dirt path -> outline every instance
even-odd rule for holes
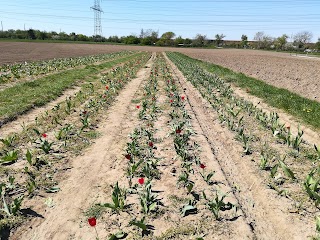
[[[312,235],[314,230],[312,220],[314,219],[303,218],[289,212],[293,204],[287,199],[278,197],[272,190],[268,189],[259,176],[256,168],[251,161],[250,156],[241,156],[242,148],[240,144],[235,141],[233,135],[225,128],[221,127],[218,121],[218,117],[212,109],[209,103],[201,97],[200,93],[193,87],[191,83],[187,82],[181,72],[173,65],[171,65],[178,76],[187,96],[191,106],[205,136],[215,154],[213,160],[217,162],[220,169],[224,174],[227,180],[243,210],[249,225],[252,227],[257,239],[306,239]]]
[[[90,239],[93,235],[93,229],[88,227],[82,227],[79,223],[83,216],[82,210],[88,208],[97,198],[103,189],[100,187],[105,183],[113,183],[118,176],[119,169],[121,165],[118,160],[123,158],[121,152],[126,140],[127,135],[131,132],[134,126],[135,113],[136,108],[130,103],[143,80],[149,75],[150,68],[144,68],[138,71],[137,78],[132,80],[116,99],[113,106],[109,110],[106,119],[101,122],[100,132],[101,136],[98,141],[87,150],[82,156],[78,157],[73,160],[71,169],[66,180],[62,181],[59,185],[62,190],[52,198],[55,205],[53,208],[42,209],[41,213],[45,219],[35,219],[31,222],[32,230],[24,228],[19,229],[15,233],[12,239],[40,239]],[[153,57],[146,66],[152,66]]]

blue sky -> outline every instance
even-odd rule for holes
[[[100,7],[105,11],[102,15],[102,27],[103,35],[107,37],[113,35],[122,36],[132,34],[139,35],[141,29],[151,29],[159,31],[160,37],[163,32],[172,31],[178,36],[192,38],[199,33],[205,35],[210,39],[214,39],[215,33],[224,34],[228,40],[239,40],[242,34],[246,34],[250,41],[259,30],[273,37],[277,37],[283,34],[290,36],[301,31],[309,31],[313,33],[313,41],[317,40],[320,35],[320,0],[271,0],[267,1],[259,0],[178,0],[174,1],[164,0],[103,0]],[[90,7],[94,5],[94,1],[74,0],[57,0],[53,1],[37,0],[18,0],[8,1],[0,0],[0,21],[2,21],[4,30],[11,29],[26,29],[30,28],[49,31],[63,31],[67,33],[73,32],[93,35],[94,14]]]

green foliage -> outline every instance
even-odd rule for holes
[[[0,207],[0,216],[3,215],[7,217],[16,216],[18,213],[21,207],[22,202],[24,198],[23,196],[19,196],[15,198],[7,197],[10,199],[8,203],[8,201],[6,196],[7,190],[8,189],[10,189],[10,185],[9,187],[7,186],[3,183],[1,183],[0,186],[0,192],[1,202],[2,200]],[[10,180],[12,186],[14,179],[15,178],[12,178]]]
[[[142,210],[144,214],[148,214],[156,209],[158,205],[158,202],[157,195],[152,193],[151,184],[151,182],[149,182],[145,184],[145,185],[142,192],[140,194],[140,204],[142,208]]]
[[[207,196],[203,190],[203,196],[206,201],[207,199],[207,203],[206,203],[208,208],[214,215],[217,220],[220,219],[220,211],[224,211],[234,209],[237,211],[237,207],[236,205],[229,202],[224,202],[224,200],[227,196],[228,195],[217,191],[215,192],[215,196],[214,198],[210,200]]]
[[[5,151],[5,153],[1,156],[0,160],[0,164],[11,164],[17,161],[18,159],[18,152],[17,150],[13,150],[11,151]]]
[[[98,204],[101,206],[109,208],[115,211],[123,210],[126,208],[126,204],[127,190],[125,189],[121,189],[118,184],[118,181],[114,186],[112,194],[112,199],[113,203]]]
[[[196,205],[196,201],[192,200],[189,200],[187,204],[184,205],[181,209],[181,213],[183,217],[189,215],[189,214],[193,214],[197,213],[197,207],[194,205]]]

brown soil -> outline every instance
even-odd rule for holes
[[[277,87],[287,89],[311,100],[320,101],[320,84],[319,80],[320,76],[320,62],[318,58],[298,58],[287,53],[280,53],[251,50],[240,50],[232,49],[226,50],[213,50],[183,51],[191,57],[207,61],[230,69],[234,71],[243,73],[246,75],[262,80]]]

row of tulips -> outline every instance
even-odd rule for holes
[[[105,61],[109,61],[118,58],[122,57],[127,56],[134,52],[128,51],[124,51],[120,52],[113,53],[96,55],[81,57],[65,58],[34,62],[28,62],[9,65],[4,65],[0,66],[0,83],[10,82],[20,78],[29,77],[33,77],[50,73],[61,70],[69,69],[77,67],[96,63]]]
[[[320,174],[318,162],[320,158],[320,153],[318,148],[314,144],[314,148],[302,140],[303,131],[299,128],[296,135],[292,134],[290,125],[281,124],[277,113],[266,113],[261,109],[244,99],[237,97],[233,92],[231,85],[222,79],[212,74],[207,72],[195,61],[185,56],[175,53],[168,53],[168,57],[174,62],[187,78],[199,91],[205,99],[207,99],[219,115],[220,122],[236,133],[236,139],[243,143],[244,154],[251,154],[256,151],[260,156],[259,167],[263,170],[270,171],[268,182],[268,186],[275,190],[281,195],[288,197],[293,198],[287,190],[280,188],[284,184],[286,178],[292,182],[286,182],[288,187],[291,183],[299,182],[302,188],[310,199],[314,200],[316,207],[320,204]],[[290,161],[294,163],[297,157],[309,165],[311,158],[313,166],[305,178],[300,174],[294,173],[285,162]],[[279,142],[288,146],[281,149],[265,144],[260,144],[259,140],[261,132],[257,127],[259,124],[269,133],[268,138],[275,145]],[[278,172],[280,168],[283,172]],[[294,149],[291,152],[290,148]]]
[[[2,143],[0,156],[2,168],[6,171],[9,177],[1,176],[0,193],[1,198],[0,207],[2,211],[0,213],[0,228],[12,226],[23,218],[20,212],[21,205],[26,196],[31,197],[44,191],[49,193],[53,193],[59,191],[58,183],[54,180],[54,176],[61,166],[61,160],[66,163],[68,158],[73,156],[91,143],[91,139],[97,135],[95,131],[101,115],[113,101],[123,87],[134,77],[136,73],[146,62],[150,58],[150,54],[140,54],[130,61],[119,67],[115,67],[108,73],[102,76],[100,80],[86,85],[73,97],[68,98],[64,103],[59,104],[52,109],[36,119],[34,124],[25,127],[23,132],[14,134],[1,139]],[[26,161],[26,166],[18,172],[10,168],[10,165],[18,161]],[[16,178],[20,182],[15,182]]]
[[[157,210],[159,201],[158,196],[152,191],[152,180],[159,177],[158,165],[159,159],[155,156],[156,144],[157,140],[154,136],[155,131],[154,124],[158,117],[159,110],[157,101],[158,83],[158,66],[157,59],[152,67],[150,75],[144,87],[143,92],[142,102],[135,107],[138,112],[138,117],[141,123],[133,131],[130,135],[130,140],[126,146],[124,156],[127,162],[126,173],[126,177],[128,181],[128,188],[120,187],[117,181],[113,186],[112,195],[110,203],[98,204],[101,208],[109,209],[111,215],[116,214],[120,217],[122,212],[128,213],[131,219],[127,224],[127,227],[131,226],[132,230],[138,228],[141,236],[148,235],[152,229],[147,223],[149,215]],[[133,204],[128,204],[128,196],[133,197],[137,196],[138,204],[140,204],[140,213],[133,213]],[[110,239],[120,239],[124,238],[129,234],[118,228],[117,232],[110,235]],[[88,223],[93,227],[97,222],[97,216],[90,216]],[[109,226],[111,230],[116,226]]]
[[[181,95],[178,84],[180,82],[171,77],[167,78],[167,85],[166,90],[168,99],[170,99],[171,110],[170,114],[171,120],[171,125],[174,147],[177,155],[181,162],[181,172],[177,180],[177,185],[186,188],[188,195],[192,196],[186,204],[181,209],[182,215],[194,214],[198,212],[197,205],[205,204],[206,208],[211,212],[217,220],[221,220],[221,212],[233,209],[233,210],[237,211],[237,205],[225,200],[228,196],[228,194],[223,192],[218,184],[213,181],[215,171],[208,170],[206,165],[199,157],[200,148],[198,144],[192,140],[192,136],[196,133],[192,130],[191,118],[186,109],[187,98],[183,95]],[[200,194],[195,191],[195,183],[192,179],[196,173],[200,175],[200,179],[205,182],[205,186],[200,180],[198,188],[202,194],[202,198],[198,198]]]

